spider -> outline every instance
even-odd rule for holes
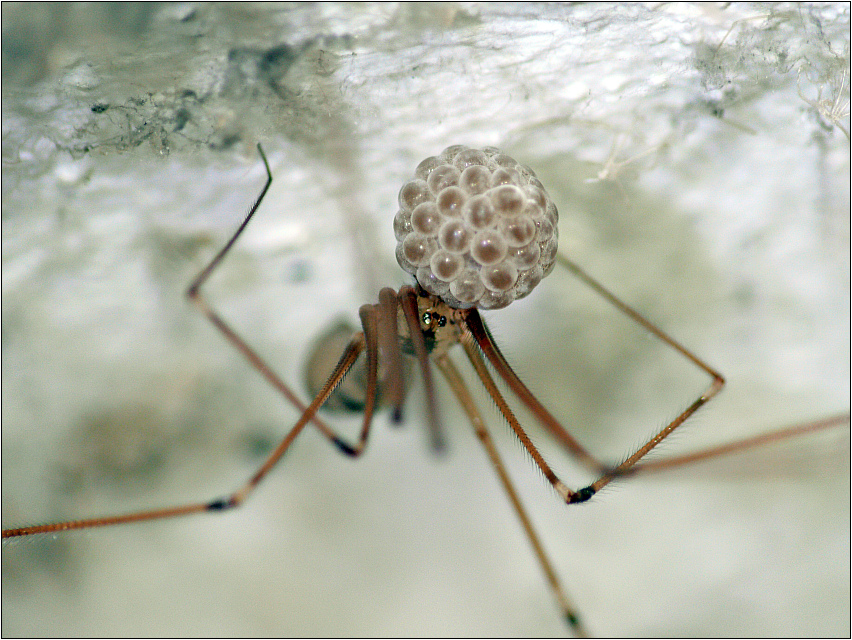
[[[390,406],[392,421],[402,422],[405,401],[403,357],[414,357],[426,387],[426,406],[433,447],[440,450],[445,444],[431,363],[443,374],[486,452],[522,526],[567,626],[580,636],[588,633],[525,509],[468,388],[447,352],[459,344],[483,385],[525,450],[564,504],[587,502],[609,483],[638,473],[674,467],[835,425],[849,418],[838,416],[687,455],[649,462],[640,461],[723,388],[722,375],[619,299],[575,263],[557,252],[558,218],[554,204],[534,172],[493,147],[473,149],[457,145],[423,161],[400,191],[394,227],[398,242],[397,262],[415,278],[415,284],[380,291],[377,303],[360,307],[361,328],[349,341],[331,375],[309,405],[305,405],[259,355],[221,317],[203,295],[203,285],[222,262],[255,215],[272,182],[272,172],[262,147],[258,147],[268,179],[237,231],[189,285],[186,296],[269,383],[302,412],[301,417],[245,484],[223,498],[152,510],[3,530],[5,538],[154,520],[204,512],[225,511],[241,505],[270,472],[309,423],[346,456],[358,457],[366,450],[380,386]],[[582,446],[537,399],[507,363],[478,309],[500,309],[527,295],[558,263],[617,309],[707,374],[710,384],[689,406],[620,464],[606,465]],[[538,450],[496,384],[490,370],[494,371],[533,415],[577,460],[598,475],[596,480],[586,486],[573,488],[561,480]],[[316,414],[364,353],[367,373],[362,426],[356,441],[347,440]]]

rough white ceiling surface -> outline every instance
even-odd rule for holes
[[[297,416],[183,299],[187,283],[231,233],[264,181],[256,143],[268,152],[276,181],[256,220],[209,285],[210,299],[301,393],[310,346],[334,321],[357,319],[357,307],[406,279],[393,260],[396,193],[419,161],[451,144],[496,145],[535,170],[559,207],[561,249],[726,375],[730,385],[665,447],[668,455],[849,409],[849,7],[848,3],[573,5],[499,4],[143,5],[4,5],[2,54],[3,526],[85,516],[219,497],[243,480]],[[446,389],[440,390],[450,449],[439,459],[428,451],[421,390],[415,383],[401,430],[379,414],[364,458],[345,460],[313,431],[306,431],[269,479],[239,512],[20,541],[3,546],[3,635],[211,635],[542,636],[567,634],[544,579],[480,448]],[[479,393],[501,450],[556,567],[592,633],[605,636],[825,636],[850,634],[848,428],[670,474],[623,481],[579,509],[562,505]],[[609,459],[619,460],[692,401],[707,383],[703,376],[557,270],[524,300],[486,317],[510,362],[577,438]],[[533,425],[531,434],[560,473],[577,486],[589,480]],[[353,434],[358,418],[330,417]]]

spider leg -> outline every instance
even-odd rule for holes
[[[403,311],[417,359],[420,365],[425,389],[427,404],[427,411],[431,433],[433,450],[439,452],[445,449],[445,441],[438,412],[435,388],[430,365],[430,361],[418,316],[419,312],[417,300],[417,294],[412,286],[402,286],[399,292],[400,305]]]
[[[712,380],[706,390],[673,420],[616,468],[603,474],[598,480],[579,492],[582,498],[587,499],[618,476],[624,475],[640,460],[658,445],[702,406],[715,396],[723,388],[725,381],[722,375],[628,305],[615,296],[606,288],[588,274],[578,265],[558,252],[556,259],[579,279],[620,311],[680,354],[706,373]]]
[[[365,449],[375,408],[378,389],[377,379],[378,369],[379,317],[383,308],[379,305],[363,305],[359,310],[359,315],[362,323],[363,331],[356,334],[353,340],[357,340],[365,344],[367,355],[367,370],[368,374],[362,427],[358,441],[355,445],[348,444],[339,436],[335,433],[332,440],[342,452],[353,457],[359,457]],[[343,362],[343,357],[326,385],[331,384],[330,392],[342,381],[354,361],[346,367],[346,371],[339,375],[340,367]]]
[[[467,328],[463,335],[462,342],[474,367],[506,419],[547,479],[567,503],[584,502],[614,479],[627,474],[637,463],[722,389],[725,381],[722,375],[614,295],[573,262],[557,253],[558,260],[578,278],[627,316],[675,350],[710,376],[712,380],[706,390],[673,420],[617,467],[608,470],[582,448],[536,399],[512,370],[492,339],[478,312],[472,310],[467,314],[465,324]],[[518,396],[553,433],[582,461],[603,469],[602,475],[592,484],[575,492],[562,483],[532,444],[493,383],[479,354],[473,346],[475,341],[486,357]]]
[[[3,530],[1,537],[5,538],[78,529],[90,528],[162,519],[204,512],[227,510],[239,506],[256,487],[280,459],[303,429],[313,418],[315,413],[330,396],[334,388],[350,370],[366,343],[363,334],[359,332],[355,335],[344,353],[333,374],[296,423],[290,430],[282,441],[245,484],[226,498],[203,502],[192,503],[160,509],[139,511],[120,515],[39,525]]]
[[[304,413],[307,407],[290,388],[220,316],[207,301],[201,292],[201,288],[228,253],[246,228],[260,206],[272,182],[272,175],[267,158],[260,144],[257,145],[267,174],[267,179],[260,193],[251,206],[243,221],[224,246],[193,280],[187,290],[186,295],[224,336],[272,386],[276,388],[295,408]],[[312,420],[316,427],[330,440],[335,440],[334,432],[319,418],[314,416]]]
[[[402,421],[402,413],[405,391],[403,382],[403,372],[402,353],[399,344],[397,322],[398,298],[396,292],[389,288],[383,288],[379,293],[379,316],[378,331],[379,343],[388,368],[383,391],[387,394],[388,402],[392,408],[392,421],[397,424]]]
[[[240,505],[283,455],[307,423],[312,421],[321,432],[343,452],[357,457],[365,447],[376,399],[378,347],[376,312],[370,304],[361,308],[361,315],[364,331],[354,335],[332,375],[310,405],[305,406],[283,381],[249,344],[238,335],[218,314],[202,294],[201,288],[241,235],[258,209],[272,182],[272,175],[262,146],[258,146],[267,174],[267,181],[241,224],[225,245],[191,283],[187,291],[187,296],[238,351],[293,405],[303,413],[282,441],[245,485],[225,499],[194,503],[161,509],[140,511],[120,515],[54,523],[3,530],[3,538],[96,527],[168,518],[196,513],[229,509]],[[359,442],[354,446],[348,444],[315,415],[317,411],[348,372],[366,346],[369,371],[367,405]]]
[[[657,472],[675,468],[696,462],[741,452],[753,448],[846,424],[850,422],[850,414],[846,413],[828,417],[823,419],[794,425],[721,445],[707,448],[694,452],[665,459],[639,463],[630,469],[625,475],[631,475]]]
[[[558,477],[529,438],[496,385],[486,366],[485,362],[477,349],[477,340],[474,333],[469,330],[463,330],[461,337],[461,343],[478,376],[503,416],[545,477],[559,494],[563,501],[568,503],[581,501],[577,492],[572,491]],[[479,318],[478,313],[470,315]]]
[[[568,624],[579,637],[587,637],[575,608],[568,598],[549,559],[506,469],[473,399],[462,378],[445,352],[436,358],[436,362],[466,413],[475,432],[486,451],[505,491],[525,531],[548,582]]]
[[[518,397],[536,416],[541,423],[550,430],[553,435],[559,439],[569,452],[589,468],[598,472],[603,472],[609,469],[589,453],[580,444],[538,400],[514,372],[501,352],[492,337],[488,328],[477,311],[473,309],[466,315],[465,322],[470,334],[491,364]]]

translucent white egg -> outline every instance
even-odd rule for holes
[[[553,269],[558,244],[557,209],[533,171],[493,147],[477,149],[454,145],[422,161],[415,170],[414,178],[405,183],[399,193],[399,210],[394,218],[394,232],[398,242],[396,256],[401,267],[416,278],[421,287],[454,308],[499,309],[528,294]]]

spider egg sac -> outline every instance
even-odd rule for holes
[[[532,170],[493,147],[477,149],[455,144],[436,156],[427,158],[418,165],[413,178],[404,184],[399,193],[399,210],[393,223],[397,241],[396,259],[404,270],[413,275],[424,289],[454,308],[497,309],[527,295],[554,266],[558,237],[558,215],[555,205]]]

